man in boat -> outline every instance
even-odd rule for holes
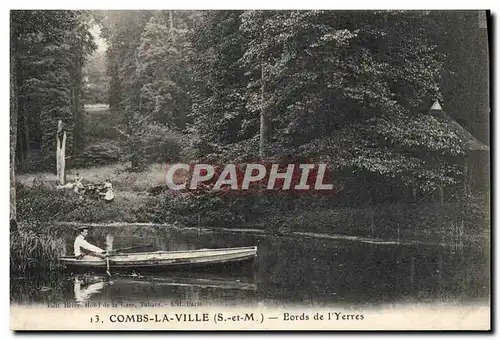
[[[93,245],[85,240],[88,234],[88,228],[81,228],[79,234],[75,239],[74,244],[74,256],[78,259],[90,259],[105,258],[105,251],[97,246]],[[86,255],[81,252],[82,248],[92,253],[94,255]]]

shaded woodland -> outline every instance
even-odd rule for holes
[[[470,201],[471,197],[489,195],[489,51],[486,13],[473,11],[144,11],[11,11],[11,170],[23,173],[55,170],[55,137],[58,120],[62,120],[68,135],[67,155],[70,169],[115,162],[127,164],[127,171],[141,172],[151,164],[183,161],[240,162],[291,157],[296,163],[303,159],[327,163],[345,189],[336,202],[352,204],[367,203],[434,201],[444,203]],[[84,104],[104,102],[120,120],[111,130],[119,143],[109,161],[94,164],[89,141]],[[107,45],[106,51],[98,51],[91,29],[97,25]],[[436,100],[441,103],[443,110],[429,110]]]

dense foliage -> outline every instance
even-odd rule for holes
[[[455,65],[448,60],[456,60],[461,55],[450,37],[463,37],[463,33],[450,30],[463,21],[471,28],[469,38],[484,36],[477,23],[471,20],[471,13],[411,11],[149,11],[109,11],[103,21],[110,48],[108,52],[108,68],[111,78],[110,104],[122,106],[129,136],[139,138],[133,133],[138,121],[145,121],[137,130],[147,130],[156,123],[188,134],[200,157],[223,160],[248,159],[284,154],[292,154],[327,162],[342,176],[351,175],[365,182],[420,188],[427,191],[462,181],[461,159],[468,151],[463,135],[455,130],[451,120],[429,115],[428,109],[436,99],[454,99],[460,91],[448,79],[462,80],[452,76]],[[132,161],[138,168],[144,149],[139,145],[129,145],[128,149],[135,154]]]
[[[62,120],[68,135],[68,153],[77,153],[83,148],[83,116],[82,89],[83,85],[82,70],[86,57],[96,48],[88,28],[92,21],[91,13],[83,11],[11,11],[11,40],[13,51],[16,93],[14,99],[17,103],[18,113],[17,159],[21,164],[29,158],[28,152],[36,150],[39,157],[32,166],[38,169],[53,168],[55,161],[55,137],[58,120]]]
[[[307,232],[344,234],[371,237],[396,239],[399,231],[402,238],[417,239],[428,234],[433,236],[435,242],[448,242],[454,227],[461,226],[468,237],[483,237],[488,230],[489,215],[486,202],[475,197],[467,207],[455,204],[381,204],[370,207],[359,206],[353,207],[342,198],[336,197],[269,195],[262,197],[251,195],[243,196],[219,195],[212,193],[201,195],[190,195],[175,193],[166,193],[136,202],[123,202],[119,205],[96,201],[82,200],[72,193],[63,194],[40,186],[31,188],[18,185],[18,197],[17,207],[20,217],[20,223],[27,228],[26,232],[32,235],[42,236],[45,225],[54,221],[63,222],[131,223],[140,222],[164,223],[190,227],[259,228],[271,233],[282,234],[298,231]]]
[[[487,34],[480,11],[443,12],[425,11],[171,11],[11,11],[10,81],[11,107],[11,270],[17,274],[31,271],[51,270],[65,243],[56,235],[50,236],[45,224],[57,221],[90,222],[159,222],[192,227],[257,227],[274,234],[296,236],[310,233],[343,234],[390,240],[402,239],[453,244],[482,239],[489,232],[488,198],[470,190],[468,178],[480,177],[488,194],[488,140],[489,118]],[[336,188],[325,195],[289,196],[289,192],[247,191],[248,195],[203,191],[175,192],[165,190],[165,173],[170,162],[206,162],[214,164],[256,162],[268,164],[278,160],[280,164],[312,162],[327,163]],[[56,190],[49,175],[39,182],[25,180],[16,188],[15,171],[55,171],[55,140],[58,120],[62,120],[67,134],[67,169],[87,168],[86,182],[98,182],[111,177],[117,195],[112,203],[87,198],[72,191]],[[108,48],[97,52],[92,34],[97,24]],[[428,111],[435,100],[440,100],[447,113]],[[95,105],[84,110],[84,103],[108,103],[110,107]],[[146,171],[151,163],[161,163],[156,171]],[[90,168],[116,162],[113,167]]]
[[[462,46],[471,41],[483,52],[486,33],[479,23],[478,12],[380,11],[148,11],[101,11],[97,14],[78,11],[15,11],[13,15],[19,110],[18,161],[24,164],[29,150],[40,150],[46,165],[52,165],[56,121],[62,118],[70,137],[69,154],[83,152],[82,121],[83,78],[87,81],[86,95],[100,102],[106,89],[109,105],[121,113],[120,132],[122,159],[138,170],[155,161],[175,162],[189,146],[189,160],[204,158],[222,161],[251,160],[288,154],[328,163],[338,176],[357,187],[377,189],[386,186],[421,189],[430,192],[437,188],[462,182],[464,155],[487,149],[465,130],[470,130],[484,142],[487,123],[484,74],[485,53],[475,54]],[[85,59],[94,47],[89,29],[92,22],[98,22],[107,45],[106,55],[95,54],[83,69]],[[429,114],[428,109],[437,98],[443,101],[450,117]],[[461,65],[465,65],[475,84],[472,90]],[[470,112],[457,112],[458,102],[463,103]],[[461,129],[452,118],[457,118],[465,129]]]
[[[185,129],[191,102],[188,94],[190,85],[190,71],[185,60],[190,57],[186,39],[187,29],[191,21],[191,12],[154,11],[106,11],[103,20],[103,34],[109,46],[107,52],[108,72],[110,79],[109,104],[113,107],[120,107],[123,111],[123,123],[125,131],[122,135],[127,156],[125,160],[131,162],[131,169],[142,169],[146,163],[159,159],[173,161],[179,153],[178,132]],[[152,157],[149,153],[153,147],[157,150]],[[159,141],[159,145],[150,144]],[[163,156],[157,155],[163,151]]]
[[[462,180],[460,165],[453,156],[465,156],[464,140],[450,126],[452,121],[429,115],[428,110],[435,99],[442,99],[439,86],[444,73],[443,64],[446,56],[437,47],[438,38],[430,39],[440,18],[427,12],[390,11],[344,12],[320,11],[254,11],[232,12],[209,12],[193,35],[197,52],[197,78],[201,79],[195,96],[193,109],[194,125],[203,153],[212,153],[231,160],[237,157],[256,158],[259,153],[259,142],[263,115],[267,118],[266,155],[275,155],[283,152],[328,162],[344,176],[354,174],[365,182],[412,186],[427,190]]]

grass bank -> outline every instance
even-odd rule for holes
[[[118,163],[109,165],[84,168],[74,168],[67,171],[66,174],[67,180],[72,180],[78,172],[83,178],[83,183],[101,183],[110,178],[117,195],[124,194],[121,196],[126,196],[132,193],[140,194],[142,193],[146,194],[149,188],[156,186],[164,185],[167,171],[169,165],[165,164],[153,164],[148,166],[145,171],[137,172],[129,172],[127,164]],[[42,187],[48,189],[54,190],[57,180],[55,173],[38,172],[38,173],[19,174],[16,179],[18,183],[28,188]]]
[[[473,199],[471,203],[466,206],[454,203],[441,204],[437,203],[426,203],[418,204],[402,203],[382,204],[371,206],[347,206],[339,204],[335,197],[248,196],[221,196],[213,194],[207,194],[199,196],[170,196],[166,194],[153,200],[146,206],[141,208],[141,212],[149,221],[177,223],[188,226],[239,228],[257,228],[276,235],[299,235],[298,232],[343,236],[365,237],[382,240],[440,243],[471,243],[484,245],[489,239],[489,222],[488,203],[478,198]]]

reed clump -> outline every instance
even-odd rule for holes
[[[11,231],[10,240],[10,269],[12,274],[25,274],[39,272],[52,272],[59,270],[59,263],[58,258],[64,254],[65,243],[63,239],[47,234],[38,233],[33,230],[21,228],[22,229]]]

